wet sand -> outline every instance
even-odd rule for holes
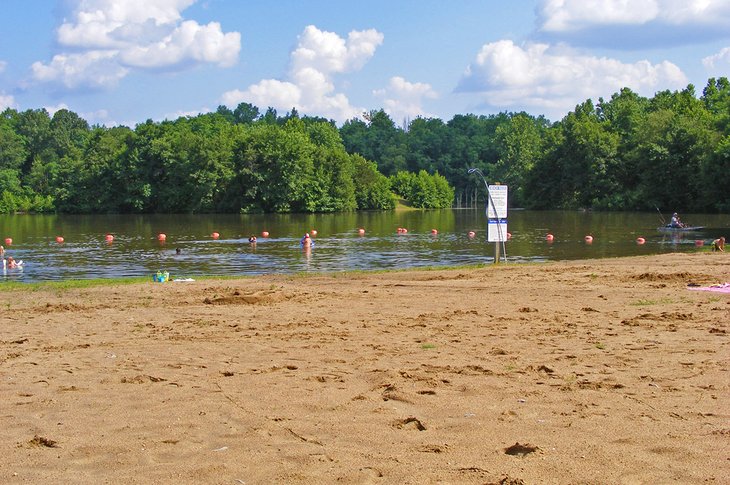
[[[230,279],[0,292],[0,481],[6,483],[219,483],[223,484],[318,483],[589,484],[730,483],[730,295],[688,290],[688,283],[706,285],[730,281],[730,255],[699,253],[539,264],[503,265],[469,269]]]

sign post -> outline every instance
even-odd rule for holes
[[[503,244],[506,239],[507,231],[508,193],[508,186],[496,184],[488,186],[488,201],[487,206],[488,230],[488,242],[495,242],[495,264],[499,262],[500,252],[500,244]]]

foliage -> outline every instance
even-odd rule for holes
[[[0,212],[144,213],[237,212],[325,212],[395,208],[395,193],[417,208],[474,206],[485,191],[467,170],[478,167],[489,181],[510,185],[510,205],[534,209],[583,208],[610,210],[655,210],[710,212],[730,210],[730,82],[725,77],[710,79],[698,98],[692,85],[680,91],[662,91],[647,99],[626,88],[596,103],[587,99],[556,123],[525,113],[502,113],[486,116],[460,114],[447,121],[419,117],[399,127],[383,109],[370,111],[337,127],[331,120],[300,115],[294,107],[282,117],[271,107],[264,110],[244,102],[232,109],[221,105],[215,112],[159,122],[147,121],[132,128],[93,126],[66,108],[50,114],[44,109],[18,111],[8,108],[0,114]]]

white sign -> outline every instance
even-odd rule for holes
[[[488,219],[507,219],[508,197],[508,185],[488,185],[489,193],[491,201],[487,205],[487,215]]]
[[[487,238],[488,242],[502,242],[507,240],[507,219],[488,219],[488,231]]]

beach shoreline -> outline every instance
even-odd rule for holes
[[[2,455],[0,478],[4,483],[32,483],[49,480],[77,483],[508,483],[725,483],[730,473],[730,381],[730,295],[688,290],[688,284],[706,286],[730,281],[730,259],[723,253],[673,253],[652,256],[460,268],[310,275],[280,275],[159,283],[105,284],[63,289],[43,285],[0,292],[0,372]]]

